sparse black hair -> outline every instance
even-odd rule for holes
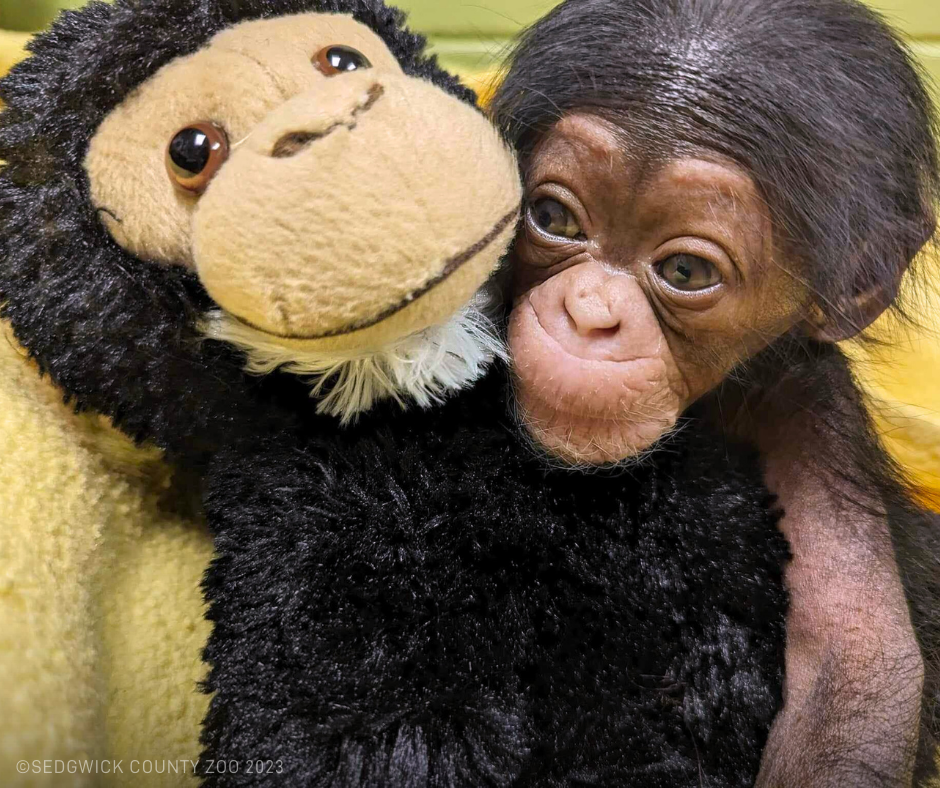
[[[30,42],[31,55],[0,82],[0,100],[7,105],[0,118],[0,207],[0,315],[10,321],[16,338],[76,406],[102,412],[134,439],[151,441],[177,455],[203,456],[240,425],[254,430],[258,418],[273,418],[274,406],[256,407],[259,389],[273,387],[279,376],[254,381],[242,372],[241,355],[225,345],[202,338],[197,328],[200,317],[212,304],[192,272],[138,260],[114,242],[96,213],[83,163],[89,142],[104,119],[136,88],[168,62],[198,50],[220,31],[242,21],[305,12],[346,12],[378,34],[409,75],[425,78],[464,101],[475,102],[475,95],[425,53],[425,38],[408,30],[403,13],[377,0],[118,0],[112,4],[94,1],[80,10],[63,12],[50,29]]]
[[[879,15],[856,0],[567,0],[530,28],[519,41],[491,108],[497,121],[525,158],[539,138],[564,114],[580,111],[596,114],[620,127],[643,153],[658,157],[703,150],[732,159],[751,175],[770,208],[777,239],[817,293],[818,306],[838,325],[853,324],[852,296],[878,286],[885,288],[884,305],[895,298],[902,273],[936,229],[935,204],[940,191],[934,108],[922,78],[907,47]]]

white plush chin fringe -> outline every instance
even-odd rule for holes
[[[491,298],[482,291],[463,309],[448,321],[394,341],[373,351],[327,352],[294,348],[280,344],[276,337],[248,326],[219,309],[207,313],[203,331],[207,337],[232,344],[247,355],[246,372],[262,376],[279,369],[309,380],[312,396],[318,399],[317,412],[338,417],[346,425],[381,400],[393,399],[406,409],[412,403],[424,408],[440,403],[450,393],[458,391],[481,377],[495,358],[506,359],[507,353],[489,314]]]

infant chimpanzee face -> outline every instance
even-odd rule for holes
[[[656,162],[632,156],[628,139],[612,125],[590,115],[572,114],[560,121],[539,143],[531,156],[526,178],[527,207],[524,228],[516,245],[516,303],[510,326],[510,345],[517,363],[518,396],[526,424],[539,443],[570,460],[595,464],[620,461],[643,451],[674,426],[682,411],[720,383],[735,363],[759,351],[800,321],[803,291],[777,259],[769,213],[752,181],[739,167],[716,156],[678,157]]]

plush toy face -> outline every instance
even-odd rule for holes
[[[150,440],[186,462],[201,463],[238,431],[255,434],[258,421],[292,421],[304,388],[280,375],[261,382],[246,374],[279,370],[299,376],[314,389],[317,411],[349,419],[385,397],[426,406],[474,381],[501,347],[477,295],[511,240],[522,192],[514,158],[466,89],[426,54],[424,38],[407,29],[403,13],[377,0],[118,0],[90,3],[61,17],[29,44],[32,54],[0,82],[0,160],[0,313],[30,356],[77,405],[106,415],[136,440]]]
[[[425,81],[407,76],[381,39],[367,27],[344,15],[308,13],[241,23],[216,35],[202,50],[164,66],[104,119],[90,143],[85,161],[93,203],[114,240],[138,259],[191,268],[223,312],[221,334],[237,334],[247,344],[276,345],[308,352],[371,349],[445,321],[465,305],[493,271],[513,231],[521,197],[515,161],[491,125],[477,110]]]

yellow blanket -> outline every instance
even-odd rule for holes
[[[179,771],[199,756],[198,735],[208,698],[196,690],[205,670],[200,654],[208,632],[199,584],[213,549],[203,524],[167,510],[163,500],[171,476],[157,451],[138,448],[94,416],[77,416],[62,404],[61,395],[23,357],[4,324],[0,324],[0,678],[0,786],[185,786]],[[100,774],[118,759],[123,760],[119,774]]]
[[[0,30],[0,75],[5,74],[8,70],[26,54],[23,48],[29,38],[29,34]]]
[[[935,282],[940,265],[940,256],[934,251],[922,261],[926,281],[931,283],[926,292],[909,294],[911,314],[918,326],[906,326],[891,315],[886,316],[875,326],[874,337],[884,340],[884,344],[864,345],[849,343],[846,348],[853,359],[856,376],[869,396],[869,404],[886,446],[900,462],[919,489],[924,503],[940,512],[940,289]]]

